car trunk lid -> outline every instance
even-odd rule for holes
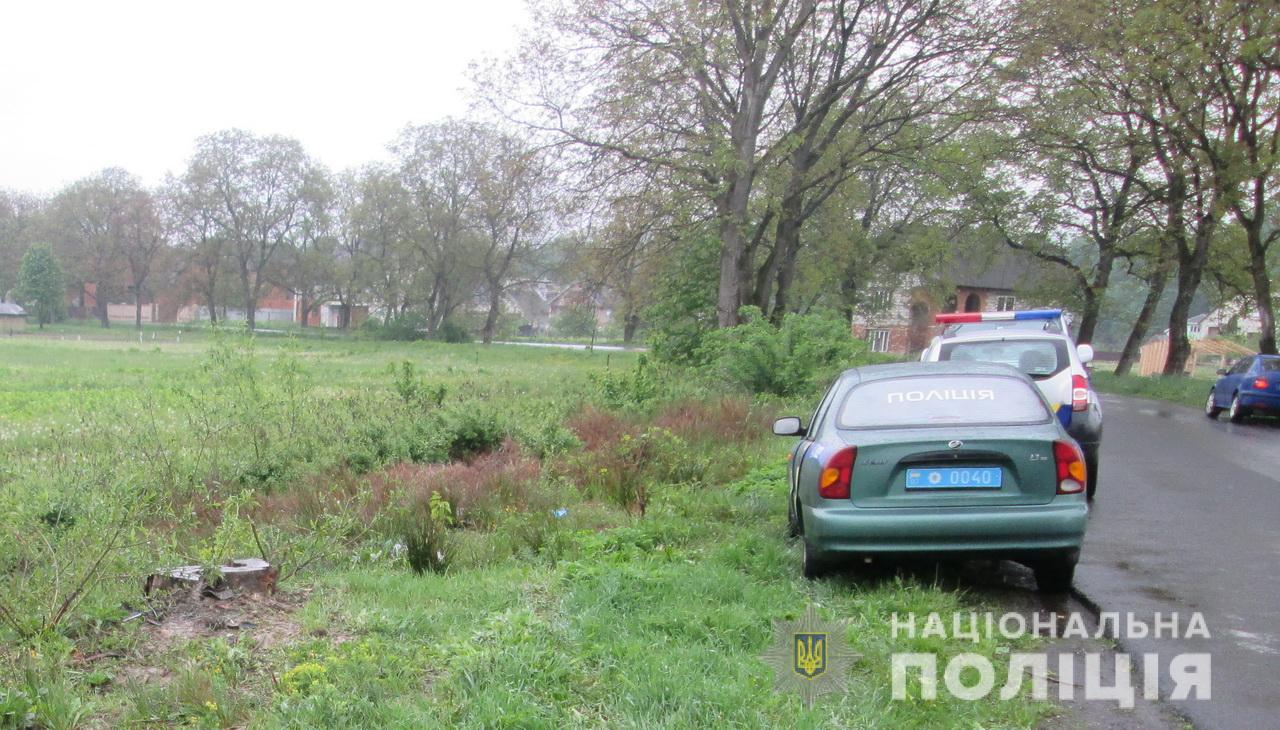
[[[1024,426],[969,428],[962,433],[951,429],[903,429],[899,432],[860,433],[856,431],[842,431],[843,440],[858,447],[852,478],[850,500],[857,507],[907,507],[1031,505],[1048,503],[1058,490],[1052,442],[1060,435],[1055,429]]]

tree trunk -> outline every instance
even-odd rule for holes
[[[1146,335],[1156,308],[1165,289],[1168,278],[1165,262],[1160,261],[1152,275],[1147,294],[1124,346],[1114,372],[1118,375],[1127,375],[1139,353],[1142,342]]]
[[[241,270],[241,280],[244,291],[245,316],[246,326],[248,330],[253,331],[256,326],[256,313],[257,293],[254,286],[250,286],[250,276],[246,267],[242,263]]]
[[[1266,263],[1266,247],[1263,241],[1262,227],[1265,220],[1264,215],[1256,215],[1245,228],[1246,232],[1250,257],[1250,266],[1254,287],[1254,291],[1261,329],[1259,349],[1260,354],[1277,354],[1274,306],[1272,298],[1271,282]]]
[[[639,325],[640,321],[638,314],[631,312],[624,317],[623,338],[624,345],[630,345],[633,341]]]
[[[97,297],[97,308],[101,326],[103,328],[110,328],[110,323],[107,299],[101,287],[94,290]]]
[[[140,296],[135,295],[135,323],[136,329],[141,330],[142,328],[142,301]]]
[[[737,223],[726,215],[721,221],[721,250],[717,305],[717,318],[719,327],[731,327],[740,323],[738,310],[741,305],[740,270],[744,247],[743,234]]]
[[[501,311],[501,291],[500,287],[491,281],[489,285],[490,295],[489,308],[483,328],[482,333],[482,340],[483,344],[488,345],[492,343]]]
[[[248,330],[253,331],[256,327],[256,309],[257,297],[252,291],[248,291],[245,296],[245,308],[246,326]]]
[[[1180,376],[1185,374],[1185,368],[1191,352],[1191,347],[1187,332],[1187,322],[1192,301],[1200,283],[1207,260],[1209,246],[1215,221],[1211,215],[1198,221],[1194,237],[1194,249],[1189,253],[1179,244],[1179,266],[1177,280],[1178,286],[1169,320],[1169,353],[1162,374],[1166,376]]]
[[[218,321],[216,301],[213,287],[211,285],[209,289],[206,293],[207,304],[209,312],[210,325],[216,325]]]
[[[1085,307],[1077,334],[1076,341],[1082,343],[1092,343],[1099,318],[1101,305],[1107,289],[1115,260],[1114,243],[1109,238],[1099,245],[1100,253],[1095,275],[1092,283],[1085,291]]]

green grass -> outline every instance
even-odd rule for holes
[[[0,490],[0,602],[25,616],[39,616],[87,570],[117,524],[129,524],[84,598],[60,625],[28,634],[0,622],[0,712],[28,713],[41,725],[256,727],[1030,727],[1052,707],[1025,699],[889,701],[889,655],[896,651],[976,652],[992,658],[1001,674],[1013,645],[1002,639],[891,638],[891,614],[992,610],[980,598],[907,578],[802,580],[798,546],[785,538],[784,444],[764,436],[764,416],[688,373],[633,374],[638,355],[517,347],[373,342],[350,338],[258,338],[252,348],[202,332],[149,340],[93,338],[69,328],[52,336],[0,338]],[[140,604],[140,575],[154,567],[257,554],[250,518],[278,564],[306,569],[283,585],[285,597],[309,595],[296,611],[280,610],[285,639],[267,648],[252,630],[157,646],[153,626],[119,621]],[[772,622],[797,618],[811,600],[827,618],[849,620],[846,640],[858,654],[846,693],[805,708],[798,698],[772,691],[772,671],[760,657],[773,640]],[[423,504],[437,486],[468,507],[467,522],[440,530],[445,570],[416,575],[398,555],[406,524],[437,519]],[[483,457],[471,467],[441,466],[440,438],[482,439],[498,427],[517,455]],[[444,386],[443,406],[427,394]],[[432,479],[444,467],[454,482]],[[59,558],[59,574],[41,566]]]
[[[1096,390],[1103,392],[1167,401],[1195,408],[1202,408],[1209,390],[1214,384],[1214,379],[1198,377],[1174,377],[1129,375],[1119,376],[1104,370],[1095,370],[1090,378]]]

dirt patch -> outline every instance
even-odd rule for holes
[[[161,618],[157,621],[152,614],[143,615],[147,625],[145,643],[155,651],[164,651],[193,640],[221,637],[234,644],[251,636],[260,648],[270,649],[296,639],[302,632],[301,626],[294,618],[295,611],[309,599],[310,588],[288,593],[281,592],[273,595],[247,594],[224,600],[179,596],[159,611]]]

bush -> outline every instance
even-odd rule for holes
[[[677,254],[664,268],[654,292],[654,303],[644,311],[643,319],[652,325],[645,340],[658,361],[673,363],[689,363],[698,350],[704,337],[717,326],[716,297],[719,268],[719,239],[713,235],[703,235],[682,241]]]
[[[463,344],[470,343],[473,339],[470,331],[462,324],[450,319],[445,319],[440,325],[433,335],[433,339],[453,344]]]
[[[452,556],[452,547],[449,532],[454,523],[453,513],[449,502],[437,492],[432,492],[428,498],[416,498],[399,520],[406,560],[415,573],[442,572],[447,568]]]
[[[872,361],[866,343],[853,338],[844,319],[829,313],[786,314],[780,327],[774,327],[756,307],[743,307],[744,322],[738,326],[717,330],[706,335],[696,357],[714,375],[751,392],[785,397],[812,394],[842,370]]]
[[[647,357],[642,354],[638,359],[635,368],[630,372],[615,373],[608,370],[602,375],[592,373],[589,378],[596,387],[599,402],[606,407],[615,410],[625,410],[641,408],[657,398],[661,391],[661,381]]]
[[[407,312],[396,316],[387,322],[371,317],[362,322],[360,328],[361,332],[375,339],[384,340],[410,341],[424,339],[426,331],[426,320],[419,313]]]
[[[476,408],[473,403],[469,408],[452,410],[445,413],[443,425],[448,452],[450,459],[465,459],[494,450],[502,443],[506,435],[505,430],[493,412]]]
[[[594,308],[584,305],[580,305],[565,309],[557,315],[552,323],[553,331],[558,335],[564,337],[590,337],[596,330],[597,325]]]

